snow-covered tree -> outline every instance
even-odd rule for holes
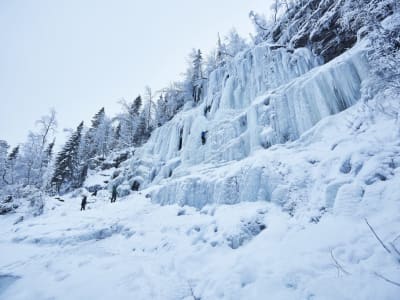
[[[18,146],[17,146],[13,148],[9,154],[7,160],[6,169],[6,173],[4,179],[7,177],[7,183],[13,185],[15,182],[15,169],[20,147]]]
[[[189,66],[185,74],[185,78],[183,84],[183,88],[185,95],[185,102],[191,102],[198,103],[201,99],[202,95],[203,83],[204,78],[203,77],[203,61],[202,54],[200,50],[193,49],[189,56]]]
[[[110,135],[112,135],[111,120],[106,116],[104,106],[95,115],[92,120],[92,124],[91,126],[85,135],[86,150],[86,155],[88,159],[92,158],[96,156],[100,156],[104,157],[108,155],[109,151],[112,146],[109,144],[110,140]]]
[[[240,36],[235,28],[232,28],[229,32],[227,36],[225,38],[225,45],[226,43],[225,50],[227,55],[231,57],[233,57],[238,53],[242,51],[248,47],[246,41]]]
[[[197,53],[194,54],[193,61],[193,68],[192,81],[193,89],[192,93],[193,97],[195,103],[199,102],[202,96],[203,78],[202,54],[200,50],[197,50]]]
[[[208,77],[209,77],[210,73],[216,69],[221,65],[220,61],[217,58],[217,50],[212,50],[206,55],[204,67],[205,76]]]
[[[3,140],[0,140],[0,187],[1,187],[6,184],[7,184],[7,182],[5,178],[7,173],[7,157],[9,146],[7,142]]]
[[[271,33],[271,29],[273,25],[269,24],[269,23],[265,17],[265,16],[259,14],[254,12],[255,11],[250,11],[249,16],[249,17],[253,24],[255,28],[256,34],[253,38],[253,40],[254,44],[258,44],[263,41],[267,40],[270,37]]]
[[[51,110],[49,114],[41,117],[36,123],[36,130],[29,132],[27,141],[18,148],[13,149],[18,151],[13,163],[12,172],[11,174],[11,168],[7,177],[12,184],[18,184],[24,186],[34,186],[37,188],[42,188],[44,183],[43,180],[44,175],[49,164],[49,159],[47,151],[46,151],[49,146],[49,141],[54,135],[57,124],[55,111]]]
[[[157,127],[159,127],[166,123],[169,119],[168,110],[168,104],[166,100],[163,95],[164,94],[160,94],[159,98],[157,101],[155,116],[155,123]]]
[[[149,86],[145,87],[144,99],[145,103],[142,110],[139,115],[134,135],[134,146],[140,146],[147,141],[151,134],[151,133],[156,126],[154,116],[156,112],[156,109],[153,98],[154,98],[154,94]]]
[[[151,131],[151,129],[153,126],[153,114],[155,107],[155,103],[154,105],[153,100],[154,96],[152,90],[149,86],[146,86],[144,95],[146,103],[144,107],[143,112],[145,114],[146,124],[146,129],[147,131]]]
[[[145,112],[143,111],[140,115],[138,121],[137,129],[136,129],[134,137],[135,146],[140,146],[147,141],[150,136],[151,132],[149,128],[147,126],[147,116]]]
[[[226,48],[226,45],[221,40],[220,34],[218,34],[217,47],[215,52],[216,58],[215,56],[216,62],[216,64],[219,65],[223,64],[225,62],[225,58],[228,52]]]
[[[118,138],[119,148],[130,147],[134,145],[134,139],[135,133],[138,123],[140,110],[142,106],[142,99],[140,95],[132,102],[128,102],[124,99],[119,102],[122,106],[123,112],[119,114],[116,118],[118,121],[120,127],[118,131]]]
[[[167,103],[167,107],[166,109],[169,121],[183,106],[185,102],[185,96],[184,87],[182,83],[174,82],[175,83],[171,83],[168,87],[163,90],[165,102]]]
[[[79,161],[79,149],[81,141],[82,135],[83,126],[83,122],[81,122],[74,133],[70,137],[64,146],[62,150],[58,153],[55,164],[54,168],[54,172],[51,181],[51,185],[55,192],[64,192],[68,190],[72,187],[78,187],[81,179],[80,173],[81,173]]]
[[[55,142],[54,137],[57,127],[56,113],[54,109],[51,109],[48,115],[43,115],[37,122],[36,120],[36,125],[39,126],[38,134],[40,139],[40,144],[39,151],[40,159],[39,157],[40,163],[39,168],[37,185],[42,185],[43,176],[46,171],[46,169],[49,165],[52,155],[53,148]],[[52,142],[48,141],[53,138]]]

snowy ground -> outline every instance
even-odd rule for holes
[[[85,212],[78,211],[79,203],[75,201],[66,206],[60,206],[40,217],[11,226],[16,216],[1,218],[0,299],[193,299],[193,295],[199,299],[398,299],[399,288],[377,277],[375,271],[397,282],[400,274],[398,264],[394,258],[387,254],[371,233],[362,219],[326,214],[319,223],[299,223],[273,205],[263,202],[237,204],[232,206],[207,207],[199,211],[189,207],[167,206],[156,206],[136,195],[113,205],[106,203],[97,204]],[[390,239],[400,227],[399,204],[384,214],[378,212],[369,220],[383,239]],[[331,250],[345,271],[339,270],[332,259]]]
[[[99,192],[97,198],[89,197],[89,210],[80,213],[80,198],[66,198],[64,202],[48,199],[44,215],[17,222],[19,214],[0,217],[0,299],[266,299],[399,299],[400,288],[384,279],[400,282],[400,261],[391,244],[400,250],[400,205],[398,189],[400,185],[398,126],[394,120],[377,112],[371,120],[362,111],[363,105],[359,104],[341,114],[325,119],[295,142],[258,152],[246,160],[236,163],[240,165],[268,163],[270,171],[281,172],[289,185],[276,185],[271,201],[245,202],[232,205],[207,205],[199,209],[179,205],[160,206],[145,198],[146,191],[121,198],[114,204],[109,203],[109,192]],[[387,252],[377,240],[366,223],[366,218],[391,252]],[[297,206],[292,209],[286,205],[296,200]],[[276,200],[283,196],[287,198],[284,204]],[[235,172],[235,162],[228,168]]]

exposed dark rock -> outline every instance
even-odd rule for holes
[[[344,161],[340,169],[340,172],[346,174],[350,173],[352,168],[351,163],[349,159],[345,160],[347,161]]]
[[[272,30],[272,38],[275,43],[286,44],[293,48],[308,47],[316,54],[321,56],[327,62],[338,56],[354,45],[357,40],[357,33],[361,27],[366,25],[354,20],[349,20],[349,26],[345,26],[341,19],[341,16],[344,0],[309,0],[302,5],[299,5],[285,14]],[[369,4],[374,8],[371,12],[371,17],[379,21],[384,19],[393,13],[393,4],[385,3],[380,0],[365,0],[365,5]]]
[[[138,191],[140,187],[140,183],[139,182],[135,180],[132,184],[131,186],[131,190],[134,191]]]

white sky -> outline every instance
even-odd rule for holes
[[[156,90],[179,78],[186,67],[186,58],[192,47],[206,51],[214,47],[218,32],[225,35],[233,25],[244,37],[254,30],[247,15],[251,9],[265,14],[268,10],[270,0],[204,0],[200,1],[184,0],[9,0],[0,0],[0,138],[14,144],[24,141],[28,131],[34,129],[34,122],[52,107],[56,109],[59,123],[59,132],[64,128],[75,128],[82,119],[88,124],[91,118],[103,105],[108,115],[113,115],[120,110],[117,100],[123,97],[130,100],[143,91],[146,84]]]

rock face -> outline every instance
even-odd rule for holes
[[[364,7],[370,14],[368,17],[372,20],[380,21],[393,13],[393,9],[394,1],[370,0],[353,1],[353,4],[345,0],[309,0],[301,7],[294,7],[275,27],[272,32],[272,39],[279,44],[286,44],[293,48],[308,47],[316,54],[324,58],[325,63],[329,61],[343,53],[357,42],[357,32],[364,24],[358,21],[357,16],[352,16],[345,20],[342,17],[343,13],[349,13],[343,10],[351,10],[352,7],[359,6]]]

